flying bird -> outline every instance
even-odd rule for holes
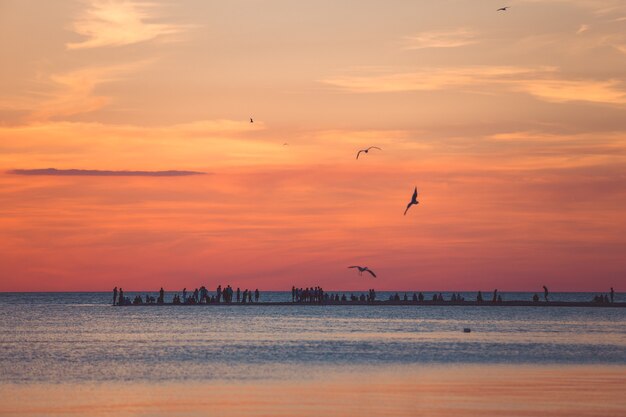
[[[504,7],[500,7],[502,8],[497,9],[497,11],[507,11],[508,8],[510,8],[510,6],[506,6]]]
[[[254,123],[254,121],[252,117],[250,117],[250,123]]]
[[[368,150],[375,149],[382,150],[381,148],[374,146],[372,146],[366,149],[359,150],[357,154],[356,159],[358,160],[360,153],[364,152],[365,153],[367,154],[370,151]]]
[[[360,275],[362,275],[363,272],[368,272],[374,277],[376,277],[376,274],[367,267],[355,266],[350,266],[347,268],[358,268],[359,274]]]
[[[288,146],[289,144],[285,142],[283,145],[284,146]]]
[[[417,189],[415,186],[414,192],[411,199],[411,202],[408,204],[404,213],[405,216],[407,212],[412,205],[416,205],[420,203],[417,201],[417,197],[418,193]]]

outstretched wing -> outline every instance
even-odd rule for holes
[[[412,202],[417,201],[418,192],[416,187],[415,186],[414,192],[412,196]]]
[[[358,160],[360,153],[364,152],[362,151],[364,150],[359,150],[359,152],[357,154],[356,159]]]
[[[347,268],[359,268],[359,266],[350,266]]]
[[[410,208],[413,203],[411,201],[407,206],[405,211],[404,214],[405,216],[406,214],[407,213],[409,208]]]
[[[372,146],[368,148],[368,151],[372,149],[375,149],[382,150],[381,148],[374,146]]]
[[[370,273],[373,277],[376,277],[376,274],[372,271],[368,269],[366,271]]]

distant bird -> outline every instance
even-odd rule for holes
[[[381,148],[374,146],[372,146],[366,149],[359,150],[357,154],[356,159],[358,160],[360,153],[364,152],[365,153],[367,154],[370,151],[368,150],[375,149],[382,150]]]
[[[254,121],[252,117],[250,117],[250,123],[254,123]]]
[[[497,9],[497,11],[507,11],[508,8],[510,8],[510,6],[506,6],[504,7],[500,7],[502,8]]]
[[[347,268],[358,268],[359,272],[359,275],[362,275],[363,272],[368,272],[374,277],[376,277],[376,274],[367,267],[355,266],[350,266]]]
[[[408,204],[404,213],[405,216],[408,210],[412,205],[416,205],[420,203],[417,200],[417,196],[418,194],[417,189],[415,186],[414,192],[412,196],[411,202]]]
[[[289,144],[285,142],[283,145],[284,146],[288,146]]]

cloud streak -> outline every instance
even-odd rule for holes
[[[464,28],[459,28],[459,29],[447,31],[442,31],[422,32],[406,38],[407,42],[406,49],[446,48],[452,48],[477,43],[475,32]]]
[[[118,170],[97,170],[75,169],[63,169],[48,168],[44,169],[16,169],[8,171],[9,174],[28,176],[92,176],[115,177],[121,176],[142,177],[175,177],[199,175],[206,175],[206,172],[173,170],[157,171],[140,171]]]
[[[389,73],[366,75],[352,75],[325,79],[321,81],[350,93],[385,93],[455,89],[462,91],[469,91],[475,87],[492,86],[504,88],[510,91],[527,93],[540,100],[560,103],[577,101],[618,105],[626,104],[626,91],[621,81],[616,79],[602,80],[578,79],[572,80],[562,78],[562,74],[555,67],[545,67],[533,68],[521,67],[481,66],[483,67],[433,68],[411,72]]]
[[[91,2],[89,8],[79,15],[73,23],[72,27],[75,32],[85,37],[83,41],[66,44],[67,49],[85,49],[103,47],[122,46],[152,40],[162,36],[176,34],[182,31],[183,27],[178,25],[152,22],[155,17],[153,11],[154,3],[140,3],[132,1],[104,1],[96,0]]]

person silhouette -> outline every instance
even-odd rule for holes
[[[614,290],[612,286],[610,289],[610,302],[613,303],[614,301]]]
[[[118,292],[118,290],[116,286],[113,290],[113,305],[115,305],[117,300]]]
[[[544,292],[544,298],[546,302],[550,301],[548,299],[549,293],[548,289],[545,285],[543,286]]]
[[[123,305],[124,303],[124,295],[123,290],[120,286],[118,300],[118,305]]]

